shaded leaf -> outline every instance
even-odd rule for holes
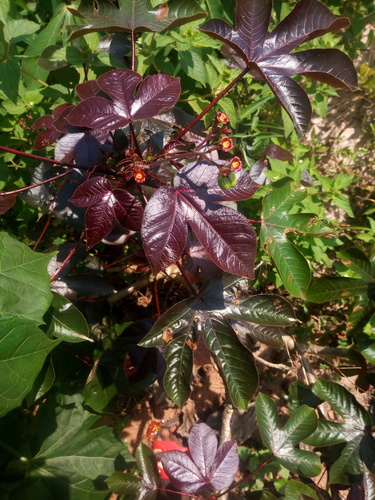
[[[290,325],[295,321],[293,309],[285,300],[275,296],[262,295],[247,297],[247,279],[226,275],[222,277],[213,277],[203,285],[199,294],[194,298],[186,299],[171,307],[156,323],[140,344],[147,347],[158,346],[166,346],[166,356],[168,364],[166,382],[166,389],[170,397],[181,406],[189,394],[189,383],[191,375],[191,360],[199,335],[203,335],[204,341],[215,357],[225,377],[231,397],[236,405],[244,408],[257,387],[257,376],[253,358],[247,349],[238,341],[236,333],[228,320],[233,319],[254,323],[261,325],[286,326]],[[177,351],[178,359],[173,358]]]
[[[15,203],[17,198],[16,194],[7,195],[5,194],[1,194],[0,197],[0,214],[2,214],[9,210]]]
[[[306,298],[312,302],[321,303],[333,300],[341,299],[347,297],[360,296],[367,293],[368,287],[368,282],[355,278],[337,277],[331,276],[333,277],[324,277],[314,280],[308,290]]]
[[[47,355],[60,342],[48,339],[38,326],[36,322],[26,318],[18,319],[16,316],[12,317],[0,317],[0,416],[4,415],[14,408],[20,405],[23,399],[31,389],[36,378],[42,368]]]
[[[120,472],[114,472],[106,481],[107,484],[110,490],[114,493],[121,495],[137,494],[140,491],[142,480],[133,475],[128,473]]]
[[[55,293],[52,300],[51,307],[49,312],[52,316],[51,323],[49,327],[48,334],[65,341],[72,342],[93,341],[89,336],[89,331],[87,323],[81,312],[67,299]]]
[[[165,29],[179,26],[206,16],[206,14],[194,0],[173,0],[163,3],[152,9],[149,0],[119,0],[118,5],[118,9],[110,0],[101,0],[100,3],[96,3],[91,0],[82,0],[78,9],[70,8],[69,10],[74,14],[87,20],[88,24],[83,26],[70,26],[70,41],[85,34],[98,31],[135,33],[146,32],[159,32]]]

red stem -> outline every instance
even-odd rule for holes
[[[79,246],[82,242],[84,238],[84,234],[83,232],[78,242],[77,243],[68,254],[67,256],[54,274],[55,275],[51,276],[51,281],[52,281],[56,280],[59,275],[70,259],[74,254]]]
[[[195,118],[182,130],[181,130],[173,140],[177,141],[183,137],[197,122],[215,106],[217,102],[235,86],[238,82],[240,80],[249,72],[250,68],[246,67],[226,88],[222,90],[204,110]],[[168,146],[167,144],[160,153],[156,157],[162,156],[165,152]]]
[[[57,179],[67,175],[70,171],[70,169],[58,175],[45,180],[38,183],[11,191],[5,192],[0,192],[0,196],[5,196],[18,193],[32,189],[39,186],[53,181]]]
[[[52,214],[51,213],[48,217],[43,229],[41,233],[32,250],[35,251],[36,251],[37,248],[45,234],[45,233],[47,230],[52,218]]]

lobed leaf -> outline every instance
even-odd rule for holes
[[[298,2],[291,13],[276,26],[272,32],[268,34],[268,25],[270,20],[272,4],[271,0],[237,0],[235,29],[222,19],[212,19],[203,24],[200,29],[209,35],[229,45],[243,60],[254,77],[267,81],[272,91],[290,116],[300,134],[305,134],[311,117],[311,107],[309,99],[304,90],[290,76],[302,74],[338,87],[353,90],[357,88],[356,71],[350,59],[338,49],[317,49],[303,51],[291,54],[290,52],[303,43],[331,31],[347,27],[349,23],[348,18],[338,18],[325,6],[317,0],[302,0]]]

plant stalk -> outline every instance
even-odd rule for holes
[[[176,141],[180,140],[187,132],[191,130],[191,128],[213,108],[221,98],[225,96],[249,71],[251,69],[247,66],[233,81],[214,98],[212,102],[183,129],[177,135],[173,140]],[[160,153],[156,157],[162,156],[165,152],[168,146],[167,144]]]

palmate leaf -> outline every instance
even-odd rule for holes
[[[130,121],[151,118],[165,108],[171,107],[176,103],[181,91],[179,78],[172,77],[162,74],[148,76],[142,81],[141,75],[128,69],[116,69],[101,75],[97,80],[97,87],[112,99],[99,96],[87,97],[67,114],[66,118],[70,124],[79,127],[87,127],[93,129],[98,129],[102,132],[127,126]],[[134,95],[138,86],[137,95]]]
[[[313,387],[313,392],[322,399],[328,402],[331,406],[343,419],[343,423],[319,420],[318,425],[315,432],[303,441],[312,446],[327,446],[343,442],[347,443],[338,459],[331,468],[330,477],[330,483],[350,484],[352,481],[357,482],[362,475],[366,467],[371,470],[375,463],[375,440],[368,431],[371,425],[371,416],[343,386],[333,382],[318,380]]]
[[[258,379],[252,354],[240,343],[229,319],[234,319],[261,325],[286,326],[293,324],[295,320],[293,310],[289,303],[279,297],[268,295],[260,295],[249,297],[243,292],[245,279],[234,276],[226,275],[222,277],[213,277],[205,283],[197,296],[186,299],[174,305],[158,320],[140,344],[146,347],[159,346],[165,347],[164,353],[167,363],[167,370],[165,380],[165,388],[169,396],[181,407],[189,395],[194,351],[197,347],[199,334],[203,336],[204,341],[214,356],[225,380],[231,398],[236,406],[246,408],[249,400],[257,389]]]
[[[256,248],[255,231],[245,217],[236,210],[217,204],[221,201],[236,201],[248,198],[254,194],[259,187],[244,170],[238,173],[236,186],[225,191],[220,188],[218,182],[218,167],[207,162],[195,162],[184,166],[175,177],[174,186],[162,187],[151,197],[145,211],[142,227],[142,235],[145,253],[155,273],[177,261],[181,256],[186,244],[189,225],[209,257],[218,267],[227,272],[252,278]]]
[[[303,476],[313,477],[319,474],[320,470],[320,461],[318,456],[311,452],[294,448],[298,443],[305,439],[314,432],[317,426],[317,418],[314,409],[304,405],[299,407],[292,415],[282,429],[280,429],[276,403],[269,397],[261,393],[257,396],[256,403],[256,412],[258,424],[264,445],[271,450],[279,462],[288,469]]]
[[[193,426],[190,433],[188,443],[190,456],[184,452],[175,450],[163,452],[161,459],[164,469],[172,483],[177,487],[179,491],[186,493],[195,493],[206,488],[212,490],[221,490],[230,486],[237,471],[239,463],[237,444],[233,441],[229,441],[225,442],[218,448],[217,438],[210,427],[204,423],[200,423]]]
[[[78,9],[70,7],[69,10],[75,15],[83,18],[89,23],[86,25],[69,27],[70,33],[70,41],[85,34],[98,31],[117,32],[124,32],[132,34],[143,32],[159,32],[169,28],[176,27],[195,20],[200,19],[206,16],[206,12],[201,9],[196,1],[192,0],[171,0],[161,4],[152,10],[150,0],[118,0],[118,9],[111,0],[101,0],[98,2],[91,0],[82,0]]]
[[[356,71],[350,59],[338,49],[313,49],[292,53],[301,44],[331,31],[347,27],[349,23],[348,18],[338,18],[325,6],[317,0],[302,0],[298,2],[293,11],[268,34],[268,29],[272,5],[272,0],[237,0],[235,30],[226,21],[219,19],[212,19],[203,24],[200,29],[207,34],[228,44],[242,59],[254,77],[267,81],[271,89],[290,116],[300,134],[305,134],[311,115],[311,104],[305,92],[290,76],[301,74],[327,83],[336,87],[353,90],[357,88]]]
[[[317,218],[314,214],[299,213],[295,214],[289,214],[290,210],[307,196],[305,188],[296,186],[293,180],[286,177],[273,184],[269,193],[264,199],[263,203],[262,224],[260,236],[262,244],[274,262],[284,285],[290,294],[305,299],[311,278],[310,268],[306,260],[295,245],[288,238],[288,233],[322,235],[327,234],[329,230],[325,223]]]
[[[89,179],[78,186],[70,200],[78,207],[88,207],[85,216],[87,247],[91,248],[98,243],[111,232],[117,222],[130,231],[135,231],[140,230],[143,213],[142,207],[139,201],[127,191],[120,189],[112,189],[110,181],[103,177],[95,177]]]

